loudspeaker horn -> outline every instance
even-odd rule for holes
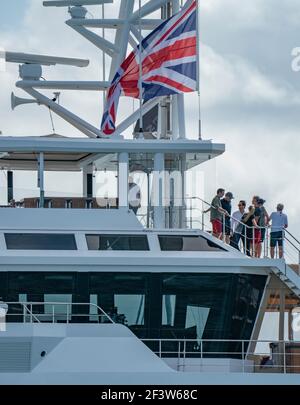
[[[17,106],[25,104],[30,104],[37,103],[37,101],[33,99],[28,99],[17,97],[12,91],[11,96],[11,107],[13,111]]]

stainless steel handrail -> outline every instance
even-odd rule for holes
[[[285,232],[295,240],[293,241],[296,241],[300,246],[300,241],[292,234],[286,229],[285,228]]]
[[[300,364],[290,364],[286,361],[294,356],[300,357],[300,341],[275,340],[234,339],[162,339],[146,338],[140,340],[145,343],[154,343],[158,344],[158,350],[152,347],[151,350],[161,358],[172,358],[177,359],[177,369],[188,367],[198,367],[204,365],[204,359],[208,359],[213,360],[215,355],[215,358],[239,358],[242,362],[242,372],[248,372],[250,365],[245,362],[257,359],[262,359],[268,357],[272,364],[252,364],[251,366],[255,370],[258,368],[262,370],[271,369],[275,369],[280,373],[292,372],[297,369],[297,372],[300,373]],[[207,343],[225,344],[227,343],[240,344],[241,349],[233,351],[225,350],[214,351],[202,350]],[[269,344],[269,352],[256,350],[258,344]],[[288,345],[298,345],[299,351],[289,352],[287,350]],[[164,343],[176,344],[173,350],[169,348],[163,349]],[[187,362],[187,357],[199,359],[199,363]],[[188,343],[195,343],[195,350],[186,350],[189,347]],[[205,367],[213,367],[220,366],[219,364],[206,363]],[[279,348],[275,351],[271,352],[271,346]]]
[[[225,217],[229,218],[238,224],[242,225],[244,232],[240,234],[243,235],[246,245],[244,248],[244,253],[247,253],[248,256],[251,256],[250,251],[250,246],[247,246],[247,242],[250,241],[252,242],[252,246],[255,246],[255,234],[254,229],[261,229],[259,230],[266,229],[267,231],[268,227],[267,226],[263,227],[258,225],[252,227],[237,219],[228,214],[222,214],[222,227],[223,225],[222,233],[223,241],[225,242],[225,233],[226,228]],[[203,199],[199,197],[187,197],[187,199],[192,200],[199,200],[202,204],[206,204],[211,209],[217,210],[217,208]],[[202,205],[202,229],[204,232],[204,225],[205,227],[204,218],[204,214],[209,210],[205,211]],[[268,247],[264,240],[264,256],[267,256]],[[251,237],[247,236],[251,233]],[[191,211],[194,208],[190,207]],[[254,248],[253,251],[254,253]]]
[[[29,309],[27,305],[28,304],[22,303],[21,304],[23,307],[23,316],[25,316],[29,315],[31,320],[31,324],[33,320],[33,319],[38,323],[40,323],[39,319],[33,314],[32,310]],[[11,315],[8,313],[7,311],[7,315]],[[6,304],[9,305],[9,303]],[[9,308],[8,309],[9,311]]]
[[[269,225],[263,226],[259,226],[251,227],[239,220],[230,215],[226,215],[222,214],[223,218],[223,239],[225,234],[225,216],[229,217],[233,221],[243,226],[243,229],[245,229],[245,240],[250,239],[247,235],[247,230],[252,232],[252,241],[254,244],[254,229],[260,229],[266,231],[266,237],[264,243],[264,250],[265,256],[268,256],[268,246],[266,243],[269,239],[268,231],[271,227]],[[300,243],[297,238],[286,229],[283,229],[283,240],[287,242],[290,246],[294,248],[298,254],[298,263],[296,263],[300,265],[300,246],[299,248],[285,236],[287,234],[291,237],[300,245]],[[186,200],[197,200],[204,204],[215,210],[218,209],[208,202],[203,199],[199,197],[187,197]],[[202,208],[202,230],[204,230],[204,211]],[[193,210],[195,208],[190,207],[189,210]],[[199,208],[196,209],[200,210]]]
[[[242,231],[237,233],[241,234],[239,245],[243,242],[243,250],[245,254],[259,258],[263,255],[264,258],[270,257],[270,225],[262,226],[258,225],[254,226],[250,226],[230,215],[225,215],[233,222],[242,227]],[[200,197],[188,197],[185,199],[190,201],[197,200],[202,203],[202,209],[191,205],[183,207],[181,206],[176,206],[168,207],[168,210],[173,210],[177,208],[182,209],[182,208],[190,214],[185,218],[185,222],[188,228],[193,229],[195,224],[200,224],[195,229],[199,228],[205,231],[211,228],[205,222],[204,213],[206,212],[204,209],[204,204],[213,209],[217,209]],[[283,229],[283,240],[287,242],[283,246],[283,254],[292,261],[290,263],[300,264],[300,250],[286,235]],[[265,232],[265,237],[263,238],[262,247],[258,248],[255,243],[255,228]],[[225,231],[226,225],[224,220],[225,216],[222,213],[223,219],[223,229],[222,231],[223,241],[226,242],[225,237]],[[198,216],[194,218],[192,214],[195,210],[201,212],[202,218],[197,220]],[[274,257],[277,258],[279,252],[277,246]],[[294,237],[293,237],[296,242],[298,240]],[[290,232],[286,231],[289,235]],[[289,250],[291,247],[292,251]]]

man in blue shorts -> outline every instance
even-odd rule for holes
[[[284,205],[282,204],[278,204],[277,207],[277,211],[272,213],[270,216],[270,220],[272,224],[271,227],[270,243],[271,253],[271,258],[274,258],[275,254],[275,249],[278,244],[279,252],[279,258],[283,258],[283,245],[284,231],[288,226],[288,219],[287,215],[283,213]]]

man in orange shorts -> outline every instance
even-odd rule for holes
[[[210,214],[210,220],[212,224],[212,230],[213,236],[217,237],[215,238],[220,238],[222,234],[222,219],[225,214],[225,210],[222,207],[221,203],[221,199],[224,195],[225,194],[225,190],[221,188],[219,188],[216,195],[212,201],[211,206],[210,210],[209,208]]]

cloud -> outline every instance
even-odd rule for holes
[[[265,4],[268,0],[261,0],[243,1],[243,5],[241,7],[241,2],[238,0],[202,0],[200,5],[201,12],[205,13],[209,18],[216,18],[218,19],[222,16],[231,20],[232,24],[229,28],[237,29],[241,28],[243,29],[251,27],[260,27],[265,21],[265,11],[269,9]]]
[[[237,56],[219,54],[210,47],[203,44],[201,48],[201,89],[203,96],[203,107],[213,107],[226,102],[226,104],[240,104],[241,102],[245,104],[269,104],[278,106],[295,104],[299,106],[300,100],[300,94],[285,87],[285,83],[271,81],[268,77],[263,74],[258,68],[247,61]]]
[[[18,30],[5,32],[1,39],[5,49],[22,52],[48,54],[58,56],[89,58],[91,62],[89,67],[85,69],[61,66],[57,67],[43,67],[43,77],[49,80],[102,80],[101,55],[97,49],[82,38],[74,31],[64,25],[64,21],[69,18],[66,9],[54,8],[43,8],[39,1],[31,0],[30,5]],[[15,112],[11,112],[9,106],[10,91],[14,90],[20,97],[28,97],[22,90],[15,90],[15,83],[18,78],[18,70],[17,65],[7,64],[6,71],[0,77],[2,83],[1,100],[3,107],[0,112],[3,133],[18,135],[39,135],[51,132],[49,113],[45,107],[32,105],[19,107]],[[99,127],[102,96],[96,93],[76,92],[63,92],[61,98],[62,104],[95,125]],[[57,133],[58,131],[70,136],[82,136],[82,134],[54,114]],[[46,95],[52,96],[52,91],[45,91]]]
[[[246,30],[252,29],[266,31],[272,30],[276,29],[272,23],[273,22],[283,26],[288,23],[294,27],[299,27],[300,23],[299,21],[300,13],[299,4],[298,0],[285,0],[283,3],[282,0],[244,0],[242,4],[241,4],[240,0],[201,0],[200,5],[200,10],[210,22],[222,20],[227,31],[238,31],[241,33]],[[212,30],[217,28],[212,26]],[[231,23],[226,25],[229,20]]]

